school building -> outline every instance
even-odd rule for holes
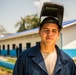
[[[22,49],[22,51],[26,49],[36,45],[39,41],[40,42],[41,39],[40,38],[38,32],[39,29],[38,28],[34,29],[28,30],[21,32],[8,35],[5,36],[0,38],[0,55],[3,55],[16,56],[16,46],[18,46],[21,51]],[[65,21],[64,21],[62,25],[63,25],[63,28],[60,34],[60,36],[57,42],[57,45],[63,50],[67,53],[72,57],[76,57],[76,19],[71,20]]]

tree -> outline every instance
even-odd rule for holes
[[[31,24],[31,28],[37,28],[38,27],[37,22],[38,24],[39,19],[37,14],[33,15],[31,22],[32,20]]]
[[[19,32],[31,29],[39,27],[38,26],[37,24],[39,19],[38,16],[38,14],[33,14],[31,15],[27,15],[27,16],[23,18],[22,16],[21,19],[21,20],[16,23],[15,27],[19,27],[17,31],[18,32]]]
[[[17,32],[21,32],[26,30],[25,25],[25,19],[21,17],[21,21],[18,21],[15,26],[16,27],[20,26],[19,27],[19,30],[18,28]]]
[[[1,25],[0,26],[0,32],[1,34],[5,34],[6,32],[5,28]]]

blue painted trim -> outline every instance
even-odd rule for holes
[[[7,50],[1,50],[1,55],[7,55]]]
[[[16,50],[9,50],[10,56],[16,56]],[[1,50],[1,54],[0,55],[7,55],[7,50]]]
[[[10,56],[16,56],[16,50],[10,50]]]
[[[76,19],[72,19],[74,20],[64,21],[62,24],[62,26],[66,26],[66,25],[71,23],[76,22]]]
[[[0,59],[0,66],[2,66],[12,70],[14,69],[14,64],[8,62],[2,61]]]
[[[63,49],[63,51],[73,58],[76,57],[76,49]]]

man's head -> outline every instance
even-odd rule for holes
[[[40,31],[42,27],[42,26],[47,23],[53,23],[57,25],[59,33],[61,31],[62,27],[63,26],[59,26],[59,22],[57,18],[53,17],[48,17],[44,18],[45,19],[41,22],[40,27]]]
[[[61,28],[60,29],[59,23],[57,19],[53,17],[48,17],[44,19],[40,25],[40,27],[39,34],[41,38],[41,42],[47,45],[55,45],[56,42],[59,37]]]

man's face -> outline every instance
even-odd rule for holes
[[[57,25],[53,23],[47,23],[43,25],[41,29],[40,31],[39,29],[39,34],[41,38],[41,42],[47,45],[55,45],[56,42],[58,38],[60,33],[59,33]]]

